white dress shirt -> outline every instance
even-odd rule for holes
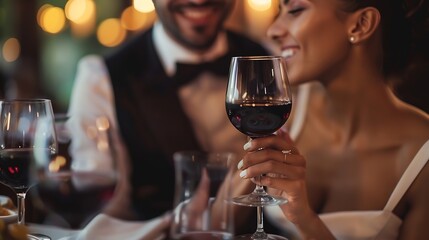
[[[72,153],[82,151],[82,149],[96,147],[86,136],[81,123],[94,116],[107,116],[114,131],[113,139],[118,161],[116,165],[123,175],[128,176],[129,170],[127,152],[121,137],[115,110],[115,102],[110,77],[103,58],[97,55],[89,55],[79,61],[75,82],[71,97],[68,113],[70,117],[69,126],[73,129],[72,133],[81,140],[72,147]],[[217,76],[207,73],[203,73],[193,82],[179,89],[178,95],[184,110],[191,122],[198,140],[203,148],[210,151],[225,150],[237,152],[242,152],[242,147],[245,142],[246,138],[234,128],[227,118],[225,111],[224,100],[226,88],[226,81],[216,80]],[[166,33],[161,23],[155,23],[153,38],[155,47],[166,73],[170,76],[175,73],[175,65],[177,61],[192,63],[208,61],[223,55],[228,51],[226,33],[220,34],[212,48],[202,53],[196,53],[180,45]],[[99,171],[108,170],[115,165],[102,159],[89,161],[82,157],[73,162],[72,167],[76,169],[90,171]],[[127,196],[129,189],[128,178],[124,177],[121,185],[124,192],[117,194]],[[126,203],[123,198],[116,204],[119,209],[123,210]],[[122,215],[117,212],[113,215]]]

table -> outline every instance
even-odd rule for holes
[[[57,227],[56,226],[44,225],[40,224],[28,223],[27,225],[30,233],[41,233],[51,237],[52,240],[69,240],[76,239],[76,237],[81,230],[75,230]]]

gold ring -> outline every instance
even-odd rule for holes
[[[284,155],[284,159],[285,163],[287,159],[287,155],[290,154],[291,154],[291,150],[282,150],[282,152]]]

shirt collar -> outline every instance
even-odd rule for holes
[[[176,62],[180,62],[195,63],[201,62],[210,61],[222,56],[226,53],[228,49],[227,44],[227,40],[225,32],[223,31],[219,34],[215,42],[211,48],[206,51],[202,53],[197,53],[190,50],[184,47],[177,42],[168,35],[161,23],[156,22],[154,26],[153,33],[153,39],[156,50],[159,56],[164,69],[168,76],[174,75],[176,68]]]

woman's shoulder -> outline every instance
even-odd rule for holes
[[[426,141],[429,137],[429,114],[418,108],[408,104],[404,103],[400,106],[402,118],[399,118],[403,120],[403,124],[399,125],[397,129],[403,129],[402,131],[407,138],[409,138],[410,142],[415,144],[419,144]]]
[[[406,117],[403,117],[403,122],[398,124],[397,128],[400,133],[400,137],[399,140],[402,146],[401,148],[403,153],[407,156],[414,156],[423,146],[429,139],[429,115],[426,113],[416,108],[412,107],[403,111],[406,111]]]
[[[393,101],[393,107],[390,113],[390,118],[392,118],[390,122],[394,124],[393,127],[397,128],[396,132],[403,138],[404,142],[415,142],[412,140],[423,141],[429,139],[429,114],[423,110],[417,107],[402,100],[392,93]]]

